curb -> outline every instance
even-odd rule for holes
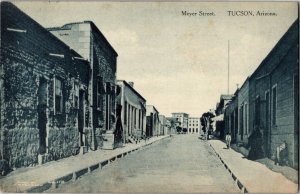
[[[24,191],[26,193],[38,193],[43,192],[51,188],[55,189],[59,187],[60,185],[70,181],[75,181],[80,177],[81,177],[86,174],[92,173],[94,171],[98,169],[102,169],[105,166],[132,153],[143,148],[153,144],[154,143],[167,138],[171,137],[170,135],[154,141],[141,146],[140,147],[125,151],[124,152],[110,158],[104,160],[83,168],[70,173],[70,172],[62,176],[57,178],[54,180],[49,181],[40,185],[32,187]]]
[[[234,173],[232,171],[221,157],[216,151],[212,145],[208,142],[210,146],[218,157],[224,166],[228,171],[230,174],[232,178],[235,182],[236,185],[242,193],[249,193],[248,189],[247,189]]]

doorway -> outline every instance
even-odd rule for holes
[[[265,127],[263,132],[265,133],[263,135],[264,139],[264,151],[266,156],[269,157],[270,157],[270,93],[268,90],[265,95],[266,102],[265,105]]]
[[[38,89],[38,103],[37,107],[38,119],[39,140],[39,154],[45,154],[46,152],[47,144],[46,146],[47,128],[47,117],[46,113],[47,105],[47,83],[46,79],[42,78],[39,79],[40,83]]]
[[[80,90],[79,93],[79,100],[78,117],[78,123],[79,139],[80,147],[83,146],[84,146],[84,91]]]
[[[294,78],[294,166],[297,170],[298,169],[299,161],[298,162],[299,158],[299,74],[296,74]]]

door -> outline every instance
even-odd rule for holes
[[[80,146],[84,146],[84,91],[80,90],[79,93],[79,101],[78,118],[78,126]]]
[[[298,162],[299,158],[299,74],[296,74],[294,78],[294,166],[297,170],[298,169],[299,161]]]
[[[240,133],[241,141],[243,141],[244,131],[244,108],[243,104],[240,108],[240,126],[239,124],[240,129]]]
[[[37,107],[38,119],[39,140],[39,154],[42,154],[46,153],[46,141],[47,133],[46,129],[47,123],[47,117],[46,113],[47,103],[47,82],[44,78],[40,78],[40,81],[38,89],[38,103]]]
[[[263,132],[265,133],[263,135],[264,139],[264,151],[267,157],[270,157],[270,93],[268,92],[266,92],[265,99],[266,97],[265,110],[265,127]]]

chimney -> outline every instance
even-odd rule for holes
[[[134,82],[128,82],[128,83],[133,89],[134,85]]]

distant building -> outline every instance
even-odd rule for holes
[[[237,89],[234,95],[231,99],[231,101],[228,105],[225,110],[224,116],[225,122],[225,135],[228,131],[231,135],[232,139],[232,143],[236,143],[237,136],[238,130],[238,97],[237,95],[239,90]]]
[[[158,110],[152,105],[147,105],[146,108],[147,112],[146,116],[147,116],[146,135],[147,137],[158,136],[159,134],[160,129],[159,114]]]
[[[198,117],[189,117],[188,120],[188,133],[191,134],[199,134],[201,129],[201,127],[200,118]]]
[[[165,117],[166,121],[166,129],[165,127],[166,130],[164,135],[169,135],[173,134],[171,121],[169,120]]]
[[[213,130],[214,135],[222,139],[225,137],[225,131],[224,133],[225,125],[224,117],[225,109],[226,109],[228,105],[231,101],[234,95],[230,94],[224,95],[226,94],[224,94],[220,96],[220,101],[216,104],[216,108],[215,113],[216,115],[213,119],[212,117],[213,123]]]
[[[60,27],[47,28],[51,33],[64,42],[71,48],[78,52],[82,57],[90,62],[91,68],[91,75],[89,83],[89,96],[88,100],[90,103],[90,110],[89,121],[92,127],[91,132],[91,136],[87,137],[91,140],[91,149],[97,149],[102,147],[103,141],[102,134],[109,130],[114,130],[113,127],[114,118],[116,114],[116,105],[115,101],[116,95],[116,77],[117,57],[118,55],[114,49],[93,22],[89,21],[82,22],[70,23]]]
[[[166,117],[167,120],[170,125],[170,134],[176,134],[177,132],[177,126],[178,128],[181,124],[178,120],[178,118],[168,117]]]
[[[159,115],[160,125],[161,129],[160,127],[160,135],[169,135],[171,131],[171,124],[169,120],[167,120],[167,118],[163,115]]]
[[[185,129],[187,133],[188,127],[188,122],[189,114],[180,112],[177,113],[172,113],[172,117],[175,118],[177,118],[180,123],[180,124],[179,128],[180,126],[184,132]]]
[[[244,143],[244,144],[248,143],[248,138],[250,134],[249,128],[249,78],[247,78],[241,87],[238,93],[238,108],[239,114],[238,112],[239,119],[238,117],[239,123],[238,129],[237,142],[240,143]]]
[[[224,114],[225,110],[227,106],[230,102],[232,100],[233,96],[232,94],[228,94],[228,95],[223,94],[220,96],[220,100],[216,105],[216,111],[215,109],[216,116],[223,114]]]
[[[123,138],[124,142],[127,142],[129,137],[133,136],[136,138],[140,139],[146,132],[146,101],[142,95],[135,90],[133,86],[133,82],[127,82],[123,80],[118,80],[117,83],[119,87],[120,85],[121,91],[121,98],[119,103],[121,104],[122,108],[122,118],[123,134]]]

